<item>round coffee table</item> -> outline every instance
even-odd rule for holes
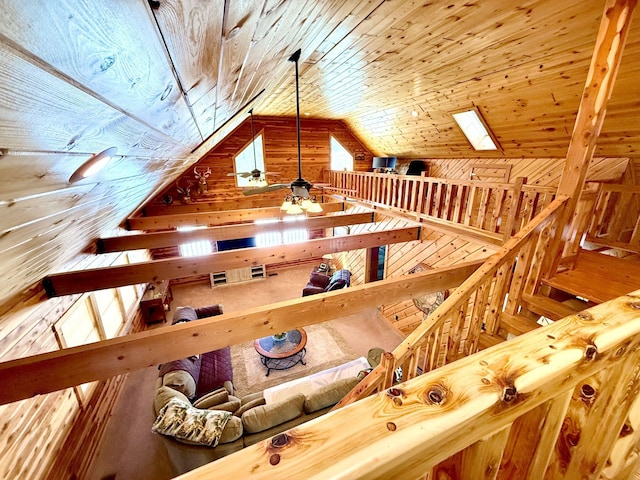
[[[255,349],[260,356],[261,361],[267,369],[266,376],[269,376],[271,370],[284,370],[292,367],[299,363],[305,365],[304,358],[306,354],[306,349],[307,335],[303,328],[298,329],[285,332],[284,338],[279,339],[274,336],[269,336],[258,339],[254,341],[254,345]]]

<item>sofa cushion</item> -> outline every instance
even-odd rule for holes
[[[304,404],[304,412],[308,414],[336,404],[354,387],[358,384],[358,379],[354,377],[350,378],[340,379],[323,386],[311,393],[307,395]]]
[[[224,385],[225,381],[233,382],[233,370],[231,360],[230,348],[228,346],[221,349],[201,354],[201,366],[197,384],[196,395],[200,396],[218,388]]]
[[[287,399],[267,405],[258,406],[247,411],[242,416],[242,422],[245,431],[249,433],[256,433],[273,427],[302,415],[305,398],[304,394],[297,394]]]
[[[173,398],[177,398],[181,400],[186,403],[190,403],[189,402],[188,398],[180,392],[169,387],[163,386],[157,389],[154,398],[154,411],[157,416],[164,406]]]
[[[211,409],[228,411],[232,413],[236,412],[241,406],[241,402],[239,398],[231,395],[229,395],[228,401],[214,406],[210,407]]]
[[[180,392],[188,398],[193,398],[196,391],[196,383],[192,376],[187,372],[183,370],[176,370],[165,374],[162,378],[162,384]]]
[[[238,439],[243,435],[243,427],[241,419],[237,417],[232,416],[228,421],[223,430],[221,435],[219,439],[219,444],[223,444],[230,443]]]
[[[254,393],[248,394],[242,397],[241,400],[241,405],[244,405],[255,400],[259,399],[264,397],[263,391],[259,391]]]
[[[322,287],[313,286],[309,284],[303,288],[302,296],[308,296],[317,294],[321,293],[325,293],[325,289]]]
[[[317,272],[312,272],[310,276],[309,284],[317,287],[326,288],[330,281],[331,277],[325,274]]]
[[[193,406],[197,408],[205,409],[214,406],[225,403],[229,400],[229,394],[225,388],[219,388],[199,398],[193,402]]]
[[[214,410],[203,410],[192,407],[190,403],[177,398],[172,398],[160,411],[152,427],[152,431],[191,442],[216,447],[226,425],[233,415],[229,412]]]
[[[243,403],[241,407],[236,411],[234,413],[235,416],[240,417],[248,410],[252,408],[266,404],[264,397],[260,397],[245,403]]]
[[[198,319],[203,318],[220,315],[223,313],[223,306],[220,304],[213,304],[213,305],[202,307],[195,308],[195,312]]]

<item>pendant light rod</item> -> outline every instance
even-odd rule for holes
[[[248,113],[250,113],[250,118],[251,130],[252,142],[251,140],[252,145],[254,162],[254,169],[257,169],[257,162],[255,148],[255,137],[254,133],[253,114],[253,108],[251,108]]]
[[[301,53],[301,49],[296,50],[287,61],[291,61],[295,63],[295,75],[296,97],[296,118],[297,140],[298,168],[298,179],[302,181],[301,166],[301,151],[300,128],[300,119],[299,96],[299,83],[298,79],[299,75],[298,70],[298,61],[300,57]]]

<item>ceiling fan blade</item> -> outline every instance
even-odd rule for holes
[[[289,184],[274,184],[263,187],[260,187],[252,189],[243,190],[243,195],[247,196],[251,195],[258,194],[289,188]]]
[[[249,172],[234,172],[230,173],[227,173],[227,176],[243,176],[247,174]]]

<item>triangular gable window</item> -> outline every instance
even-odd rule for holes
[[[262,172],[265,172],[264,161],[263,139],[262,134],[258,134],[253,141],[248,143],[234,158],[236,173],[250,172],[256,168]],[[250,176],[245,177],[237,176],[237,187],[249,187],[256,186],[250,183]],[[255,152],[255,161],[254,158],[254,150]]]

